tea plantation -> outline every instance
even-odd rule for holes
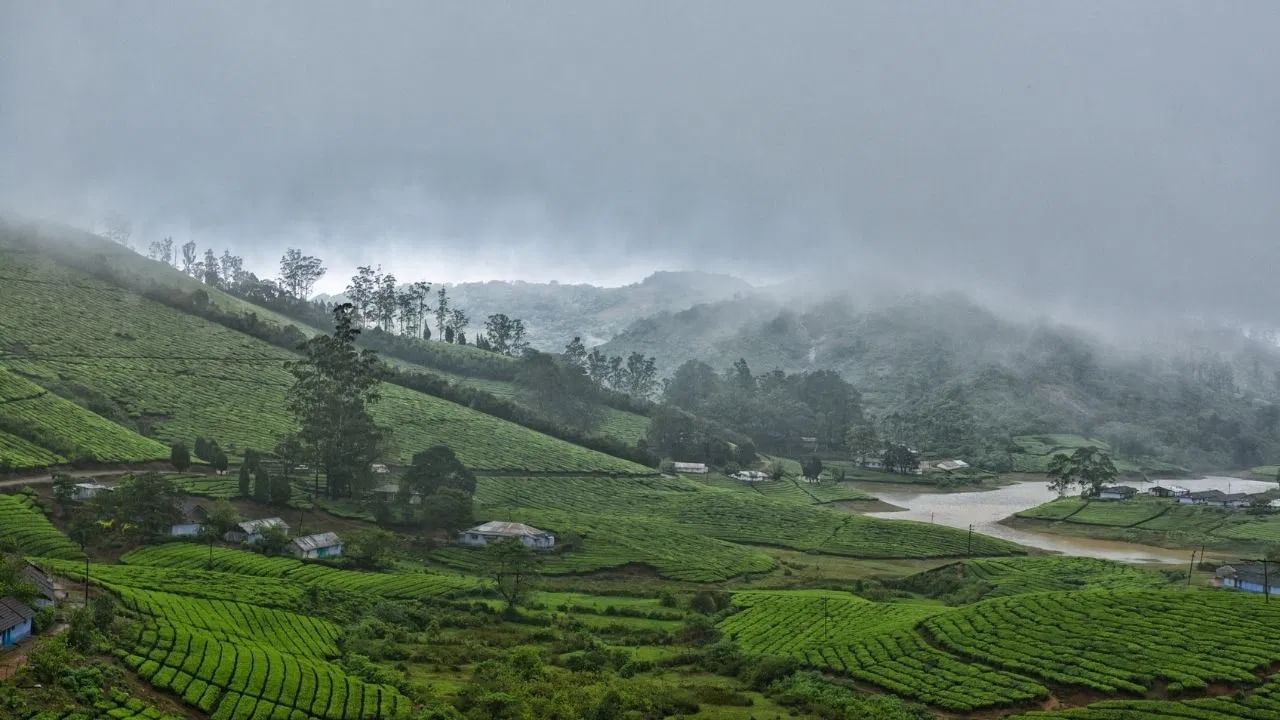
[[[15,470],[33,469],[66,462],[70,460],[103,463],[143,462],[169,458],[169,449],[154,440],[139,435],[52,393],[39,386],[0,367],[0,457],[0,466]]]
[[[10,306],[41,308],[40,312],[0,316],[0,334],[8,343],[0,352],[0,364],[35,381],[72,381],[107,397],[131,417],[146,417],[157,439],[167,442],[205,436],[214,438],[232,452],[271,446],[292,427],[283,396],[292,379],[282,365],[296,358],[287,351],[83,275],[43,257],[0,247],[0,262],[14,281],[0,282],[0,301]],[[646,474],[650,469],[529,430],[521,426],[430,396],[387,384],[374,416],[394,429],[391,459],[405,464],[413,453],[435,444],[448,444],[468,466],[478,471]],[[158,456],[155,443],[147,440],[136,449],[119,449],[120,439],[96,436],[91,426],[43,416],[76,441],[66,449],[82,449],[103,456]],[[0,406],[4,414],[21,402]],[[120,428],[104,421],[109,428],[119,435]]]
[[[1051,687],[1081,688],[1108,693],[1146,693],[1158,684],[1173,693],[1202,691],[1211,683],[1258,684],[1258,674],[1280,660],[1280,606],[1267,606],[1260,597],[1228,592],[1161,590],[1084,590],[1075,592],[1031,593],[986,600],[958,609],[906,603],[873,603],[845,593],[805,591],[743,592],[735,594],[735,604],[744,608],[721,622],[720,628],[752,654],[792,656],[815,668],[838,672],[950,710],[972,710],[1048,697]],[[1115,703],[1046,717],[1129,718],[1125,713],[1108,714],[1102,709],[1120,707]],[[1152,717],[1218,717],[1187,712]],[[1220,717],[1259,717],[1241,712]]]

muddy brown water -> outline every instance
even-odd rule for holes
[[[885,502],[905,509],[901,511],[869,512],[867,516],[924,521],[964,529],[972,524],[976,532],[1013,541],[1026,546],[1071,555],[1093,557],[1135,563],[1185,564],[1188,560],[1187,551],[1164,548],[1144,544],[1042,533],[1000,524],[1000,520],[1058,497],[1043,480],[1029,480],[989,490],[945,493],[916,490],[907,485],[886,487],[875,483],[860,483],[859,488]],[[1227,492],[1259,492],[1277,487],[1275,482],[1216,476],[1208,476],[1200,479],[1154,479],[1150,482],[1127,483],[1143,491],[1158,483],[1165,486],[1177,485],[1195,491],[1217,489]]]

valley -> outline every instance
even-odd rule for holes
[[[627,377],[595,381],[560,355],[520,357],[372,328],[335,356],[353,311],[332,307],[334,329],[300,320],[297,307],[257,308],[243,288],[192,285],[190,276],[79,235],[39,234],[13,224],[0,237],[0,300],[17,311],[0,316],[0,536],[9,593],[35,613],[13,681],[0,677],[0,703],[21,720],[194,719],[330,720],[540,718],[1040,718],[1181,717],[1256,718],[1280,707],[1272,669],[1280,660],[1265,597],[1214,587],[1214,568],[1266,549],[1259,515],[1218,533],[1188,577],[1189,528],[1155,535],[1145,497],[1105,504],[1048,488],[1058,458],[1085,451],[1115,454],[1115,483],[1267,491],[1275,482],[1194,474],[1149,456],[1129,455],[1088,433],[1018,432],[999,443],[1000,465],[971,448],[932,444],[929,458],[895,438],[931,437],[900,416],[872,425],[879,408],[838,376],[820,373],[684,373],[647,398],[627,395]],[[370,377],[348,376],[349,387],[364,387],[372,442],[331,456],[322,444],[352,439],[310,419],[313,408],[351,400],[309,371],[366,357]],[[577,424],[528,383],[534,369],[594,419]],[[512,542],[473,547],[462,539],[489,526],[515,528]],[[48,577],[54,605],[38,606],[39,588],[9,577]],[[736,419],[770,404],[787,411],[739,423]],[[335,543],[336,554],[321,559],[299,548]],[[527,550],[521,538],[554,538],[549,550]]]

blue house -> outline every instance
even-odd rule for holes
[[[2,597],[0,601],[0,649],[7,649],[29,636],[32,630],[32,619],[35,613],[30,607],[12,597]]]
[[[1280,562],[1265,572],[1262,564],[1258,563],[1243,563],[1234,565],[1224,565],[1215,572],[1215,586],[1240,590],[1247,592],[1264,593],[1264,585],[1270,585],[1269,594],[1280,596]]]

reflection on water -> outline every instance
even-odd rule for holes
[[[1018,512],[1051,500],[1056,496],[1045,481],[1033,480],[984,491],[954,493],[920,492],[905,486],[886,487],[872,483],[859,484],[860,488],[886,502],[907,509],[901,512],[875,512],[867,515],[887,518],[920,520],[960,528],[968,528],[971,523],[975,531],[1016,542],[1028,546],[1068,554],[1131,562],[1185,563],[1190,559],[1189,552],[1120,541],[1111,541],[1034,532],[1001,525],[999,521]],[[1259,492],[1276,487],[1275,483],[1227,477],[1210,476],[1201,479],[1153,480],[1149,483],[1124,481],[1142,491],[1158,483],[1165,486],[1178,485],[1194,491],[1217,489],[1227,492]]]

